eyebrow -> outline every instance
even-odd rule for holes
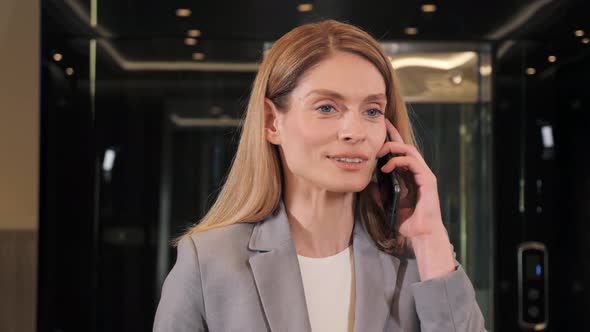
[[[346,99],[339,93],[331,90],[325,89],[317,89],[311,91],[305,95],[305,98],[313,94],[319,94],[328,96],[333,98],[335,99],[342,100]],[[363,101],[363,102],[381,100],[386,101],[387,99],[385,94],[379,93],[381,94],[373,94],[366,97]]]

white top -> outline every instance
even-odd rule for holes
[[[320,258],[311,258],[298,255],[299,262],[303,283],[306,302],[312,330],[314,332],[346,332],[353,331],[354,320],[355,287],[354,264],[352,245],[344,250],[332,256]]]

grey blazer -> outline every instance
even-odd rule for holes
[[[184,237],[179,243],[176,263],[164,281],[161,297],[155,316],[153,332],[240,331],[311,332],[299,264],[283,201],[272,215],[256,223],[239,223]],[[476,301],[473,287],[462,267],[457,263],[456,270],[443,277],[420,282],[415,257],[396,257],[379,250],[357,217],[353,229],[353,249],[356,286],[356,298],[354,318],[354,332],[384,331],[427,332],[461,331],[468,332],[485,331],[483,316]]]

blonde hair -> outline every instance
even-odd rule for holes
[[[296,27],[274,43],[261,64],[253,85],[243,124],[238,148],[225,182],[215,202],[199,223],[187,229],[184,234],[173,242],[175,246],[183,236],[237,223],[257,222],[267,217],[278,208],[282,194],[283,176],[279,151],[276,146],[266,140],[265,129],[264,98],[268,98],[274,102],[279,110],[285,110],[289,93],[296,87],[298,80],[309,68],[327,58],[337,51],[349,52],[365,58],[377,68],[383,77],[386,87],[387,104],[385,115],[396,127],[406,143],[417,146],[405,104],[400,93],[397,79],[390,61],[377,41],[366,32],[352,25],[332,20],[326,20]],[[367,188],[357,194],[355,204],[361,220],[365,225],[372,238],[381,250],[390,253],[399,253],[406,242],[398,232],[388,232],[385,224],[383,212],[373,200]],[[407,181],[402,181],[402,187],[408,188]]]

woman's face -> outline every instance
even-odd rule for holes
[[[285,176],[320,189],[336,192],[358,192],[364,189],[370,181],[377,162],[376,155],[384,144],[386,133],[384,113],[386,105],[385,83],[380,73],[372,63],[357,55],[346,52],[338,52],[310,69],[301,77],[297,86],[289,96],[287,112],[276,112],[274,105],[267,100],[267,114],[274,114],[273,118],[266,121],[274,123],[274,128],[267,132],[267,139],[272,143],[279,145],[285,167]],[[361,157],[362,163],[339,162],[335,160],[336,156]]]

